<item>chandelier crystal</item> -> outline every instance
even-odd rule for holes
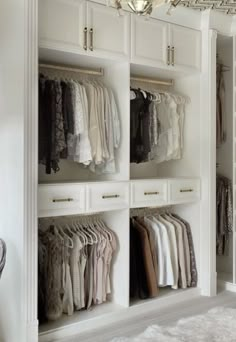
[[[115,4],[118,11],[122,10],[122,4],[127,4],[132,11],[136,14],[146,16],[144,15],[149,15],[152,13],[153,9],[161,6],[165,4],[171,4],[171,8],[175,8],[179,3],[182,0],[115,0]],[[170,11],[168,11],[168,14],[170,14]]]

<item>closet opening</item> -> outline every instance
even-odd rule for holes
[[[129,233],[126,226],[129,215],[129,210],[117,210],[97,214],[44,218],[39,218],[39,278],[38,297],[39,331],[39,337],[43,338],[44,333],[48,337],[50,333],[57,330],[57,337],[60,338],[60,330],[64,334],[69,335],[74,332],[72,324],[76,324],[77,332],[92,326],[94,318],[97,323],[100,317],[103,322],[110,314],[119,313],[129,306]]]
[[[129,180],[129,152],[126,147],[129,143],[129,127],[127,122],[129,115],[129,63],[122,61],[114,61],[86,56],[80,56],[76,54],[48,49],[39,49],[39,95],[39,161],[38,176],[40,184],[47,183],[85,182],[117,180]],[[103,75],[97,75],[90,72],[78,72],[78,68],[89,70],[100,69],[104,71]],[[58,70],[44,65],[61,66]]]
[[[197,219],[200,210],[198,204],[189,204],[187,205],[177,205],[165,207],[140,208],[130,209],[130,306],[133,307],[146,304],[161,305],[162,299],[173,301],[176,296],[188,293],[196,292],[199,282],[199,268],[200,248],[199,243],[200,237]],[[158,244],[158,248],[154,247]]]
[[[235,248],[234,244],[233,219],[234,204],[233,201],[233,187],[235,183],[235,170],[234,166],[235,160],[235,118],[233,106],[234,82],[233,76],[234,72],[233,49],[233,38],[218,34],[217,39],[216,64],[216,252],[217,256],[216,261],[216,269],[219,284],[234,283]]]
[[[200,115],[199,117],[200,105],[199,99],[200,93],[200,75],[197,73],[186,74],[179,72],[166,71],[138,65],[131,65],[131,88],[130,101],[131,117],[130,122],[131,128],[130,173],[130,178],[134,179],[188,177],[200,177],[200,149],[199,145],[200,133]],[[173,84],[166,86],[132,79],[132,75],[139,75],[146,78],[150,77],[168,81],[173,79]],[[142,104],[140,99],[144,99],[144,105],[147,118],[142,118]]]

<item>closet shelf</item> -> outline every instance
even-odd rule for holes
[[[121,319],[127,319],[134,315],[140,314],[140,306],[142,306],[148,310],[154,310],[161,307],[167,307],[171,304],[177,303],[183,300],[189,299],[195,296],[199,296],[200,292],[199,288],[193,288],[173,290],[169,288],[162,288],[158,297],[154,299],[139,300],[131,301],[129,308],[112,303],[105,303],[101,305],[94,306],[91,311],[80,311],[72,316],[63,315],[62,318],[54,322],[50,322],[43,324],[39,327],[39,342],[48,342],[57,339],[62,339],[69,336],[68,333],[72,336],[79,332],[81,333],[86,333],[92,326],[94,330],[98,326],[100,326],[114,323]]]
[[[106,303],[99,305],[94,306],[89,310],[79,311],[70,316],[64,314],[61,318],[55,321],[50,321],[39,326],[39,341],[49,341],[54,340],[55,336],[59,337],[59,330],[63,329],[68,330],[73,329],[71,330],[80,331],[85,330],[92,326],[93,319],[103,318],[106,322],[106,318],[111,314],[122,312],[125,308],[117,304],[111,303]],[[65,330],[63,334],[66,334]],[[70,326],[73,325],[73,327]]]

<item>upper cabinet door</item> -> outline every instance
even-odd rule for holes
[[[98,55],[104,57],[129,57],[130,35],[130,14],[126,12],[123,16],[118,16],[118,11],[114,8],[90,2],[88,2],[87,5],[88,41],[88,51],[91,51],[94,55]]]
[[[200,70],[201,66],[201,32],[196,30],[191,29],[176,25],[170,25],[170,37],[172,50],[174,48],[171,52],[171,60],[175,67],[180,67],[188,71]]]
[[[86,25],[85,16],[86,7],[84,3],[78,0],[39,0],[39,46],[42,47],[55,48],[65,50],[84,51],[84,29]]]
[[[167,65],[167,59],[168,37],[168,24],[158,20],[154,19],[145,20],[145,18],[136,15],[132,15],[131,24],[132,22],[131,31],[131,62],[136,63],[154,66],[158,66],[162,67]]]

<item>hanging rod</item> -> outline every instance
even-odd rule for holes
[[[162,85],[169,86],[173,86],[174,84],[174,80],[161,80],[149,78],[146,78],[133,75],[133,76],[130,77],[130,80],[133,81],[143,82],[148,83]]]
[[[86,74],[91,75],[102,76],[104,75],[104,71],[102,68],[96,69],[86,69],[74,67],[71,66],[71,67],[63,65],[56,65],[43,63],[39,63],[39,68],[44,68],[56,70],[73,72],[76,73]]]

